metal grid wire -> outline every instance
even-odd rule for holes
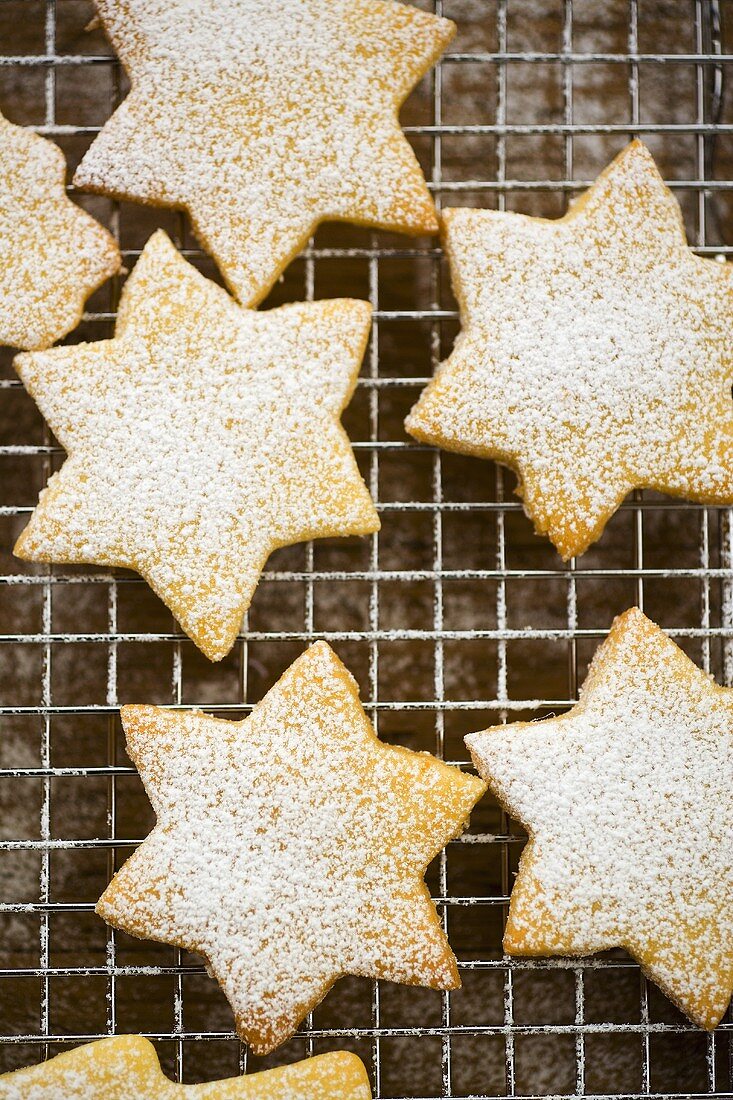
[[[502,720],[541,716],[572,704],[589,657],[614,615],[636,601],[721,682],[733,683],[730,515],[639,492],[625,503],[597,548],[564,566],[546,542],[534,538],[511,491],[514,478],[491,465],[417,447],[402,432],[401,418],[454,339],[458,320],[437,241],[416,242],[341,226],[324,229],[274,292],[272,301],[350,292],[369,298],[374,310],[373,336],[347,425],[384,525],[370,540],[310,544],[274,555],[232,656],[215,668],[198,655],[140,580],[123,571],[27,566],[8,554],[44,482],[63,457],[5,360],[1,399],[0,716],[0,1070],[30,1063],[76,1043],[116,1032],[141,1031],[156,1041],[164,1066],[176,1080],[208,1079],[346,1045],[371,1068],[375,1097],[541,1096],[733,1096],[733,1051],[730,1016],[709,1036],[692,1029],[620,951],[581,961],[508,959],[501,954],[501,927],[523,837],[488,798],[474,815],[471,832],[447,848],[430,872],[430,886],[459,959],[464,990],[444,995],[345,978],[277,1056],[255,1061],[235,1038],[226,1006],[197,960],[175,949],[130,940],[97,922],[92,907],[109,876],[150,827],[150,812],[120,735],[117,706],[126,701],[197,705],[231,716],[243,715],[308,641],[326,636],[359,677],[368,710],[382,736],[467,766],[462,733]],[[427,0],[422,6],[457,19],[462,33],[402,114],[439,206],[464,203],[557,216],[633,133],[648,140],[683,205],[691,241],[703,256],[733,251],[731,124],[725,117],[726,38],[733,12],[724,0]],[[87,0],[0,0],[0,106],[9,117],[56,138],[74,163],[124,94],[124,78],[98,30],[81,31],[93,12]],[[80,198],[116,232],[129,268],[155,224],[167,227],[185,254],[213,275],[180,216]],[[110,334],[119,285],[97,293],[74,340]]]

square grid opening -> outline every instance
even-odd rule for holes
[[[9,553],[43,485],[64,457],[12,370],[12,353],[0,358],[0,1072],[32,1063],[80,1042],[118,1032],[143,1032],[155,1041],[165,1070],[180,1082],[214,1079],[341,1047],[357,1052],[370,1070],[375,1097],[733,1096],[731,1013],[710,1036],[693,1029],[620,950],[582,961],[507,959],[501,951],[502,926],[524,836],[488,796],[474,812],[469,834],[450,845],[429,870],[428,881],[460,964],[463,988],[450,994],[343,978],[293,1040],[267,1059],[255,1059],[235,1037],[225,998],[192,955],[112,931],[94,916],[93,905],[115,869],[152,826],[152,812],[124,749],[117,708],[126,701],[200,706],[229,717],[244,716],[311,639],[324,636],[353,670],[380,737],[469,767],[462,735],[498,721],[539,717],[571,706],[593,652],[615,615],[637,602],[718,682],[733,683],[732,514],[639,491],[625,502],[596,547],[564,566],[548,542],[535,537],[512,491],[515,477],[492,464],[422,448],[404,434],[403,417],[454,341],[459,321],[438,239],[413,240],[343,225],[325,225],[264,304],[348,294],[369,299],[374,309],[372,338],[355,396],[343,419],[381,515],[383,531],[369,539],[323,540],[273,554],[233,652],[216,667],[200,655],[144,583],[126,571],[25,564]],[[646,140],[682,205],[690,243],[702,256],[729,255],[733,239],[732,48],[732,0],[423,0],[417,5],[455,19],[460,31],[450,50],[404,106],[402,118],[439,206],[470,205],[557,217],[633,134]],[[126,80],[86,0],[0,0],[0,108],[12,121],[33,126],[62,145],[72,171],[102,124],[126,94]],[[151,232],[161,225],[205,275],[218,278],[180,215],[78,194],[77,200],[113,229],[130,269]],[[69,343],[111,336],[122,276],[95,293]]]

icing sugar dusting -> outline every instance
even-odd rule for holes
[[[525,508],[539,533],[547,533],[565,558],[581,552],[601,534],[606,521],[633,487],[648,487],[708,503],[733,501],[733,360],[729,335],[733,316],[733,283],[730,266],[695,257],[686,244],[679,208],[643,145],[634,141],[562,219],[552,222],[510,213],[457,209],[444,212],[447,249],[464,327],[453,352],[408,417],[406,427],[418,439],[479,456],[499,458],[519,471]]]
[[[114,339],[16,357],[17,371],[70,458],[50,480],[14,552],[31,560],[95,563],[131,567],[141,573],[171,609],[185,631],[211,659],[220,659],[231,648],[269,552],[280,546],[319,536],[369,533],[380,525],[339,418],[353,391],[370,326],[370,306],[346,299],[291,305],[263,313],[243,310],[224,292],[185,262],[162,231],[152,236],[125,287]]]
[[[466,741],[478,770],[513,816],[524,823],[531,835],[513,893],[505,940],[506,951],[519,954],[585,954],[621,945],[638,959],[648,975],[699,1025],[713,1028],[726,1010],[733,988],[733,819],[729,810],[733,780],[733,692],[714,685],[659,628],[634,608],[619,619],[595,657],[577,706],[563,717],[535,723],[501,727],[470,735]]]
[[[122,713],[131,756],[139,770],[157,816],[156,828],[121,869],[96,906],[106,921],[132,934],[181,945],[204,955],[233,1008],[238,1032],[261,1054],[284,1042],[340,975],[347,973],[439,988],[455,988],[459,983],[455,961],[422,878],[427,864],[466,824],[470,810],[485,789],[482,782],[425,754],[380,744],[361,706],[355,682],[325,642],[309,647],[243,723],[224,722],[199,713],[173,713],[151,707],[124,707]]]
[[[435,212],[420,167],[398,124],[398,107],[456,33],[454,23],[390,0],[140,0],[96,0],[104,26],[131,77],[132,91],[85,156],[74,178],[78,186],[131,199],[188,209],[197,237],[214,256],[233,293],[246,306],[259,302],[322,219],[340,219],[413,233],[438,231]]]
[[[80,322],[85,298],[120,268],[120,255],[113,237],[87,213],[70,201],[65,192],[66,161],[57,146],[26,128],[13,125],[0,115],[0,343],[28,350],[47,347],[64,336]]]
[[[87,1044],[57,1056],[42,1064],[0,1076],[0,1100],[152,1100],[317,1100],[370,1100],[371,1093],[364,1067],[357,1057],[346,1052],[335,1052],[315,1057],[299,1063],[252,1075],[194,1085],[177,1085],[162,1074],[154,1046],[139,1035],[122,1035]]]

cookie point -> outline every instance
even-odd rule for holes
[[[179,254],[170,238],[164,229],[159,228],[149,237],[141,253],[141,259],[144,255],[172,253]]]
[[[443,23],[445,30],[445,42],[447,46],[455,37],[458,31],[458,24],[453,20],[446,17],[442,17]]]
[[[440,210],[439,217],[442,229],[448,228],[453,220],[465,214],[467,208],[455,208],[451,207]]]
[[[355,1069],[359,1067],[364,1070],[366,1077],[366,1072],[361,1058],[352,1052],[344,1050],[331,1051],[328,1056],[332,1062],[340,1062],[345,1066],[349,1066]]]
[[[105,899],[109,887],[107,887],[96,903],[94,909],[95,914],[107,923],[110,923],[112,916],[112,911],[108,906]]]
[[[406,432],[419,442],[428,443],[433,443],[433,440],[425,429],[420,415],[419,400],[412,408],[404,420],[404,425]]]
[[[15,543],[12,551],[13,556],[21,560],[28,561],[33,560],[31,556],[26,549],[26,544],[27,540],[26,535],[27,527],[21,533]]]
[[[468,773],[461,773],[463,780],[468,781],[467,786],[471,787],[471,793],[474,798],[474,806],[483,796],[488,790],[488,784],[479,776]]]
[[[726,1013],[728,1007],[727,1003],[724,1007],[714,1012],[709,1012],[696,1018],[693,1012],[691,1016],[692,1021],[706,1031],[710,1032],[714,1030],[722,1020]]]
[[[427,211],[423,225],[419,233],[423,232],[431,235],[439,233],[441,225],[440,216],[434,206],[431,210]]]
[[[502,950],[508,955],[515,956],[524,954],[522,947],[521,941],[513,935],[508,926],[502,939]]]
[[[18,375],[22,377],[21,373],[32,361],[35,353],[32,349],[31,351],[21,352],[15,355],[12,361],[12,366]]]
[[[364,330],[363,336],[365,349],[372,323],[373,311],[371,304],[363,299],[349,298],[338,298],[325,301],[335,311],[339,310],[349,323],[355,326],[361,326]]]
[[[585,532],[580,534],[561,528],[548,530],[536,525],[535,533],[540,537],[545,533],[564,562],[569,562],[572,558],[581,556],[600,535],[601,531],[589,533]],[[528,515],[530,510],[527,504],[523,483],[519,481],[514,493],[523,501]]]
[[[124,732],[128,737],[147,724],[154,716],[160,708],[146,704],[125,704],[120,709],[120,717]]]
[[[366,536],[370,534],[377,533],[381,530],[381,520],[372,501],[372,514],[368,520],[368,526],[365,525],[365,529],[362,535]]]
[[[614,618],[611,629],[613,631],[635,626],[648,629],[649,628],[658,629],[637,605],[632,607],[621,613]]]
[[[371,304],[363,299],[351,298],[344,299],[338,299],[343,302],[352,310],[356,313],[358,312],[364,315],[364,317],[371,319],[373,310]]]
[[[487,754],[490,747],[490,733],[486,730],[481,730],[468,735],[463,739],[470,754],[473,765],[478,773],[478,779],[485,790],[477,797],[476,802],[489,789],[486,780],[491,777],[487,759]]]
[[[644,142],[638,137],[634,137],[628,144],[626,147],[626,151],[633,150],[638,150],[642,149],[648,152],[648,148]]]
[[[212,664],[219,663],[230,651],[234,643],[233,640],[229,645],[223,646],[209,646],[204,643],[196,643],[202,652]]]
[[[645,615],[637,605],[632,605],[630,608],[616,616],[617,621],[621,621],[629,619],[646,619]]]
[[[241,620],[240,618],[234,627],[226,631],[223,637],[219,634],[213,638],[209,632],[205,635],[199,630],[192,628],[185,631],[203,654],[213,663],[217,663],[227,656],[232,649],[238,637]]]
[[[459,973],[456,960],[451,951],[450,958],[446,959],[448,970],[448,974],[442,986],[444,990],[456,990],[461,988],[462,984]]]
[[[619,166],[635,160],[642,165],[645,169],[661,179],[659,169],[647,145],[636,136],[617,155],[611,163],[607,171],[615,166]]]
[[[147,1037],[137,1034],[124,1035],[110,1036],[108,1040],[100,1040],[114,1043],[119,1048],[125,1048],[130,1052],[134,1052],[138,1057],[142,1057],[154,1063],[159,1067],[159,1061],[154,1044]]]
[[[469,750],[472,751],[476,743],[476,740],[479,736],[478,732],[474,732],[464,736],[464,743]]]
[[[330,661],[334,665],[341,665],[340,659],[329,643],[322,639],[319,639],[311,644],[304,652],[303,656],[307,656],[312,658]]]
[[[84,158],[77,167],[71,179],[72,184],[75,188],[86,189],[88,178],[84,170]]]
[[[337,1050],[318,1056],[327,1060],[339,1076],[346,1078],[351,1078],[350,1084],[356,1084],[369,1087],[369,1078],[365,1066],[361,1058],[352,1052],[344,1050]]]
[[[145,247],[147,247],[153,243],[157,244],[164,243],[173,248],[173,244],[167,232],[161,227],[160,227],[154,231],[148,239]]]

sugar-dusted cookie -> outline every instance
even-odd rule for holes
[[[122,708],[129,755],[137,766],[157,816],[156,828],[120,869],[97,904],[97,914],[129,934],[175,944],[204,956],[233,1008],[237,1032],[259,1053],[267,1053],[290,1036],[341,975],[352,974],[444,989],[460,986],[456,963],[422,878],[429,861],[465,826],[471,809],[485,789],[483,782],[428,755],[380,743],[361,706],[355,681],[327,644],[319,641],[297,659],[244,722],[222,721],[197,712],[178,713],[144,705]]]
[[[646,487],[710,504],[733,502],[733,343],[733,267],[697,257],[687,247],[679,207],[662,180],[646,147],[634,140],[562,219],[550,221],[487,210],[455,209],[444,212],[445,240],[464,327],[456,346],[407,418],[406,429],[417,439],[460,452],[499,460],[517,471],[525,509],[539,534],[547,534],[564,558],[583,552],[602,532],[605,524],[631,488]]]
[[[27,349],[46,348],[72,330],[80,322],[85,299],[120,268],[120,255],[113,237],[88,214],[69,200],[65,190],[66,163],[60,148],[27,128],[13,125],[0,114],[0,344]]]
[[[91,1043],[63,1053],[42,1064],[0,1076],[0,1100],[370,1100],[371,1092],[365,1069],[359,1058],[347,1052],[328,1053],[295,1064],[248,1076],[192,1085],[175,1084],[163,1075],[154,1046],[146,1039],[137,1035],[122,1035]]]
[[[74,184],[90,190],[149,203],[187,209],[199,240],[216,260],[232,292],[244,306],[258,303],[322,220],[345,220],[413,234],[438,231],[435,211],[414,153],[400,129],[397,110],[410,91],[438,57],[456,31],[453,23],[392,0],[97,0],[97,9],[131,79],[132,92],[102,130],[76,172]]]
[[[315,537],[369,533],[380,525],[339,418],[353,391],[370,328],[370,305],[346,299],[289,305],[262,314],[242,309],[224,291],[190,267],[160,230],[151,238],[124,289],[114,339],[15,357],[17,371],[70,458],[51,479],[14,550],[19,557],[33,561],[82,562],[129,567],[140,572],[169,607],[194,642],[214,661],[225,656],[234,641],[268,555],[279,546]]]
[[[475,764],[507,811],[523,823],[530,833],[513,891],[504,939],[505,951],[517,955],[581,955],[621,946],[638,960],[646,974],[699,1026],[713,1029],[727,1009],[733,988],[733,691],[716,686],[662,631],[635,608],[616,619],[608,637],[596,654],[576,706],[559,718],[493,728],[465,738]]]

